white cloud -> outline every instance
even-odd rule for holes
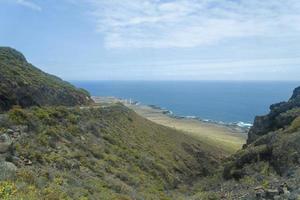
[[[245,80],[289,80],[287,81],[299,80],[300,68],[299,70],[300,61],[300,57],[282,58],[276,58],[246,59],[214,59],[202,60],[204,59],[192,60],[168,60],[152,62],[137,62],[133,60],[128,62],[122,61],[121,63],[117,61],[113,62],[99,63],[95,62],[82,64],[78,63],[72,65],[72,68],[64,68],[65,64],[55,63],[51,63],[49,69],[51,69],[55,64],[58,71],[52,73],[59,74],[65,74],[65,78],[76,80],[84,79],[89,80]],[[85,70],[88,64],[90,70]]]
[[[16,0],[16,2],[15,0],[16,4],[29,8],[36,11],[42,11],[42,8],[37,4],[31,1],[27,0]]]
[[[194,47],[214,44],[228,39],[258,37],[275,37],[299,36],[300,32],[300,0],[235,0],[160,0],[87,0],[91,6],[90,10],[97,26],[97,31],[103,34],[106,47],[111,48],[158,48],[181,47]]]

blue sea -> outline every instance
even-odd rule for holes
[[[112,96],[127,99],[131,99],[147,105],[155,105],[168,110],[172,111],[174,115],[181,116],[194,116],[201,119],[227,123],[235,123],[242,122],[252,124],[256,115],[263,115],[268,113],[270,104],[288,100],[292,94],[293,89],[300,85],[300,82],[250,82],[210,81],[92,81],[72,81],[76,86],[88,90],[92,96]]]

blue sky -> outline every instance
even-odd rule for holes
[[[55,74],[67,80],[300,80],[300,0],[294,0],[148,0],[0,0],[0,45],[13,47],[23,52],[31,63],[50,73]]]

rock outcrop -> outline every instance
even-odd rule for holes
[[[55,105],[73,106],[78,105],[85,105],[92,102],[89,93],[81,89],[79,89],[55,76],[48,74],[31,65],[21,53],[11,48],[5,47],[0,47],[0,111],[4,111],[9,110],[12,106],[17,105],[24,107],[34,106]]]
[[[2,129],[0,132],[0,181],[12,180],[15,179],[17,170],[18,169],[14,162],[13,161],[12,149],[13,143],[17,141],[21,136],[25,134],[24,131],[27,130],[27,126],[14,126],[16,127],[12,127],[12,129]],[[1,125],[1,121],[0,119],[0,123]]]
[[[12,143],[12,141],[10,137],[6,134],[2,134],[1,136],[0,134],[0,153],[4,153],[8,151],[8,149]]]
[[[2,181],[10,179],[14,179],[16,175],[17,168],[13,163],[4,161],[0,161],[0,172],[1,170],[0,177],[0,181]]]
[[[299,87],[295,89],[291,98],[292,99],[300,98],[300,87]]]
[[[296,88],[291,98],[286,102],[275,104],[270,107],[271,110],[269,114],[265,116],[256,117],[253,128],[249,132],[249,136],[246,147],[233,156],[232,157],[225,167],[223,175],[227,179],[233,178],[240,179],[247,175],[252,176],[254,172],[251,171],[256,163],[263,162],[273,169],[279,176],[289,176],[295,169],[300,167],[300,88]]]
[[[300,199],[300,136],[300,86],[294,90],[292,97],[286,102],[282,102],[271,106],[269,115],[256,117],[254,125],[249,132],[249,137],[247,143],[242,150],[239,151],[231,157],[224,163],[223,174],[225,188],[225,192],[229,192],[234,194],[236,199],[240,198],[241,194],[245,194],[245,199],[258,199],[265,200],[284,199],[295,200]],[[229,184],[232,182],[238,183],[240,188],[237,190],[235,186]],[[221,188],[223,192],[224,185]]]
[[[300,110],[297,108],[300,108],[300,87],[299,87],[294,90],[292,97],[287,102],[283,102],[271,105],[270,108],[270,112],[268,115],[256,117],[254,123],[253,127],[250,130],[248,136],[247,144],[250,144],[260,137],[260,136],[265,135],[270,132],[273,131],[283,128],[290,125],[293,120],[300,115]]]

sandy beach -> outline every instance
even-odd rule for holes
[[[136,104],[137,103],[112,97],[93,97],[96,103],[108,104],[121,102],[121,103],[133,110],[140,115],[156,123],[182,131],[186,134],[190,135],[206,143],[214,146],[221,149],[225,154],[229,154],[233,153],[242,148],[242,145],[245,144],[247,136],[246,130],[235,126],[224,125],[210,122],[205,122],[197,119],[185,118],[173,116],[158,107],[146,105]]]

